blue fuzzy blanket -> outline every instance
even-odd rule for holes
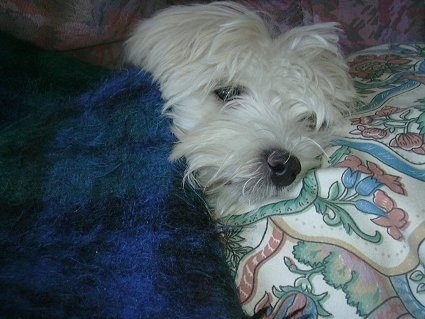
[[[38,50],[2,36],[0,43],[0,182],[0,318],[239,318],[243,317],[219,243],[218,233],[205,208],[201,196],[190,190],[183,190],[181,180],[183,167],[169,163],[168,158],[174,139],[169,130],[169,122],[160,115],[162,103],[158,89],[147,75],[139,70],[107,71]]]

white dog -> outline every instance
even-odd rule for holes
[[[211,4],[170,7],[140,24],[126,44],[126,52],[128,60],[150,72],[159,84],[166,103],[163,112],[173,120],[173,131],[179,141],[171,154],[171,159],[185,158],[187,163],[185,180],[203,190],[216,217],[229,214],[239,214],[273,201],[287,197],[306,171],[320,164],[323,148],[334,135],[336,124],[341,123],[348,104],[353,100],[354,90],[344,61],[338,49],[338,29],[334,22],[296,28],[286,33],[279,35],[255,13],[240,5],[230,2],[217,2]]]

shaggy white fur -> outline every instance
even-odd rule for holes
[[[216,217],[229,214],[240,214],[270,202],[291,196],[296,186],[306,171],[320,164],[323,148],[334,135],[337,125],[341,124],[355,93],[344,61],[338,49],[338,27],[334,22],[296,28],[284,34],[273,34],[272,28],[254,12],[241,5],[230,2],[217,2],[211,4],[170,7],[140,24],[126,44],[126,54],[128,60],[152,73],[155,79],[160,85],[163,97],[167,101],[163,112],[173,120],[173,130],[179,141],[170,157],[174,159],[185,158],[187,163],[186,181],[197,187],[201,187],[207,196],[210,207]]]

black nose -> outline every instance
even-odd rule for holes
[[[283,150],[278,149],[274,149],[266,153],[266,159],[268,166],[270,170],[270,177],[273,184],[278,187],[288,186],[294,181],[301,170],[301,165],[299,160],[288,152]]]

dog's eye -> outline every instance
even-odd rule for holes
[[[304,123],[307,128],[307,129],[312,130],[316,130],[317,126],[317,120],[315,115],[314,114],[310,114],[310,115],[302,117],[300,121],[300,122]]]
[[[226,86],[227,87],[222,87],[215,90],[214,89],[214,94],[221,100],[224,102],[227,102],[236,99],[242,93],[242,89],[240,87]]]
[[[324,130],[327,126],[327,123],[325,122],[323,123],[319,126],[317,122],[317,119],[315,114],[310,114],[312,115],[305,116],[301,118],[300,122],[304,123],[305,127],[310,131],[320,131]]]

